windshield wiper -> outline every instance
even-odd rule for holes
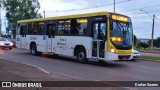
[[[117,21],[116,22],[116,23],[118,27],[123,33],[123,38],[124,36],[124,29],[121,24]]]

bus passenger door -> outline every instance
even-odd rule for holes
[[[96,22],[92,24],[93,36],[93,42],[92,46],[93,44],[92,49],[92,56],[93,58],[104,59],[105,57],[105,48],[106,34],[106,23],[104,22]]]
[[[21,26],[20,29],[20,39],[19,37],[20,43],[20,47],[22,48],[26,48],[26,40],[25,42],[26,38],[27,26]]]
[[[54,37],[56,26],[56,24],[47,24],[47,33],[46,31],[47,37],[47,52],[55,52],[53,51],[54,49],[53,50],[54,45],[54,39],[55,35]]]

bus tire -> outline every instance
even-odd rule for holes
[[[36,44],[31,44],[31,45],[30,49],[31,47],[30,51],[31,49],[31,54],[33,55],[37,55],[38,54]]]
[[[84,64],[88,62],[88,59],[86,57],[86,53],[85,49],[81,48],[79,50],[78,48],[76,55],[77,61]]]

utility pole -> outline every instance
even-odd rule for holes
[[[2,32],[1,28],[2,24],[1,13],[1,6],[0,9],[0,38],[2,33],[1,30]]]
[[[44,13],[44,19],[45,17],[45,9],[43,13]]]
[[[115,9],[115,0],[114,1],[114,14],[116,12]]]
[[[153,19],[152,16],[145,10],[139,10],[141,11],[145,11],[152,20],[153,21],[152,25],[152,29],[151,42],[151,48],[149,49],[153,50],[154,48],[153,44],[154,40],[153,36],[154,38],[154,30],[155,18],[155,14],[153,14]]]
[[[154,38],[153,39],[154,33],[154,27],[155,19],[155,15],[153,15],[153,18],[152,29],[151,42],[151,50],[155,49],[154,48],[153,44]]]

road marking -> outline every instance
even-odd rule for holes
[[[37,68],[47,74],[51,74],[49,73],[51,72],[62,75],[67,76],[72,78],[79,79],[86,81],[88,80],[89,81],[100,81],[102,80],[98,80],[88,79],[87,80],[83,78],[75,76],[62,73],[54,71],[44,69],[35,65],[23,63],[24,62],[13,61],[12,59],[8,59],[6,58],[0,57],[0,59],[2,59],[14,62],[26,65],[35,67],[36,68]],[[128,87],[125,87],[111,83],[109,83],[109,84],[117,86],[128,89],[133,90],[139,90],[137,89],[132,88]],[[104,83],[106,83],[105,81]],[[103,82],[104,81],[102,81],[102,82]],[[107,81],[107,83],[108,83],[108,82]]]
[[[62,75],[72,78],[83,80],[87,80],[86,79],[79,77],[75,76],[62,73],[54,71],[49,70],[47,71],[51,72]]]

